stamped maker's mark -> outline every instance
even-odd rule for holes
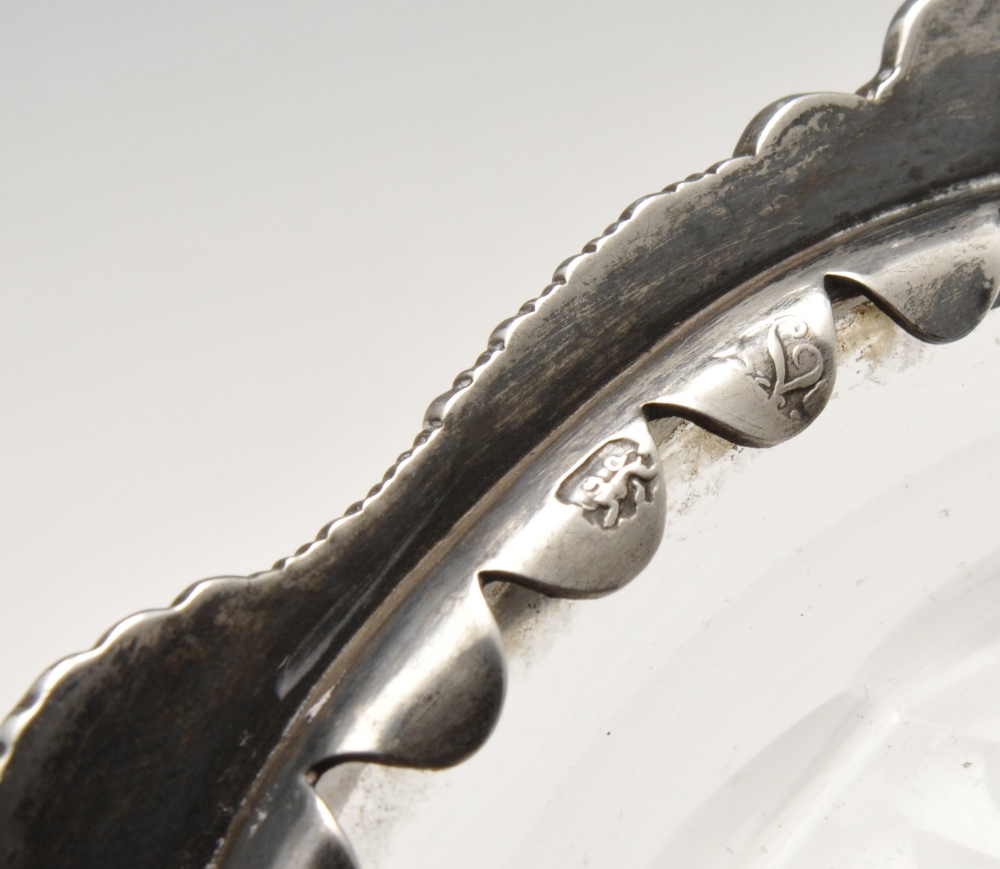
[[[805,340],[810,331],[807,323],[799,317],[787,315],[777,318],[767,330],[766,348],[770,366],[756,347],[750,352],[732,351],[717,357],[741,364],[745,369],[746,376],[765,403],[778,411],[784,411],[792,419],[799,419],[802,415],[798,409],[787,405],[788,397],[795,392],[807,399],[811,391],[822,379],[826,367],[821,350],[812,342]]]
[[[606,443],[594,452],[566,477],[557,491],[557,497],[564,503],[581,507],[584,517],[593,524],[604,529],[614,528],[623,520],[635,515],[640,505],[652,499],[652,482],[657,474],[651,457],[640,450],[639,444],[630,439],[621,438]]]

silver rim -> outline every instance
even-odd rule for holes
[[[0,803],[9,865],[55,865],[70,849],[106,866],[127,858],[131,865],[289,865],[334,865],[350,861],[349,847],[309,785],[318,770],[353,757],[418,766],[444,766],[466,757],[489,734],[503,698],[503,661],[495,624],[480,592],[480,580],[502,578],[570,597],[612,592],[643,568],[662,534],[664,482],[647,418],[686,416],[741,443],[769,447],[799,432],[821,411],[832,390],[835,367],[830,299],[867,293],[906,328],[924,339],[953,340],[974,328],[996,299],[995,111],[997,9],[992,5],[937,2],[907,5],[891,29],[883,72],[858,95],[817,95],[776,103],[752,124],[733,157],[703,175],[637,202],[605,234],[560,268],[547,290],[494,332],[484,355],[429,410],[423,432],[370,495],[291,558],[251,580],[235,578],[200,582],[170,610],[136,616],[116,627],[94,651],[61,662],[42,679],[2,727]],[[110,813],[86,764],[99,765],[120,781],[151,765],[167,772],[176,789],[161,798],[204,820],[196,830],[163,816],[149,821],[149,793],[117,794]],[[207,735],[204,757],[179,764],[177,742],[192,729]],[[114,828],[124,817],[134,835],[131,854],[114,850]],[[37,771],[58,764],[67,803]],[[919,280],[902,286],[893,281],[901,261],[918,270]],[[58,831],[26,805],[57,805]],[[977,110],[958,116],[946,110],[957,93]],[[587,543],[566,548],[567,529]]]

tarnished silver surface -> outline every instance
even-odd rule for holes
[[[822,94],[780,100],[753,120],[730,161],[632,205],[606,232],[561,266],[545,291],[492,333],[485,353],[429,408],[423,430],[371,493],[296,554],[255,577],[205,580],[186,592],[171,609],[135,615],[112,630],[93,651],[65,660],[44,675],[0,729],[0,858],[7,867],[350,867],[356,862],[341,830],[312,787],[321,771],[348,759],[436,768],[462,761],[488,737],[502,706],[506,671],[497,628],[481,586],[501,579],[561,596],[590,597],[613,591],[638,575],[660,543],[669,488],[648,422],[665,417],[686,418],[745,446],[774,446],[800,432],[816,418],[832,395],[836,371],[833,300],[867,296],[924,341],[950,341],[969,333],[997,300],[1000,250],[1000,2],[909,2],[891,25],[881,72],[858,95]]]
[[[849,269],[829,272],[827,279],[833,286],[852,283],[911,333],[925,341],[946,342],[963,337],[981,321],[996,301],[1000,266],[1000,214],[991,202],[976,209],[961,208],[932,213],[886,229],[849,247],[843,255],[851,264]]]

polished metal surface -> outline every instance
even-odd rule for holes
[[[137,615],[115,627],[93,651],[62,661],[42,677],[0,729],[0,855],[5,866],[316,867],[355,865],[350,846],[313,786],[320,772],[341,761],[360,760],[432,768],[458,763],[487,739],[503,704],[505,667],[499,632],[481,587],[500,580],[567,597],[593,597],[618,589],[643,570],[661,540],[670,488],[657,451],[671,431],[660,420],[687,419],[744,446],[771,447],[803,431],[831,400],[837,371],[834,302],[867,297],[923,341],[960,339],[977,325],[997,299],[1000,259],[1000,2],[909,2],[890,28],[882,70],[860,93],[800,96],[777,102],[753,120],[730,161],[635,203],[599,238],[561,266],[544,292],[493,331],[484,354],[429,408],[422,432],[368,495],[291,557],[256,577],[210,579],[191,587],[170,609]]]

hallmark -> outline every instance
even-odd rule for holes
[[[564,503],[581,507],[585,519],[606,530],[616,527],[622,520],[636,515],[639,505],[652,499],[651,486],[656,474],[651,456],[640,451],[639,444],[630,439],[620,438],[604,444],[567,476],[557,491],[557,497]]]
[[[790,418],[796,420],[802,417],[799,409],[786,406],[790,395],[800,393],[804,401],[821,381],[825,370],[823,354],[815,344],[803,339],[809,334],[809,327],[804,320],[795,316],[788,315],[777,318],[767,330],[766,346],[770,367],[759,353],[735,353],[720,354],[717,358],[739,362],[745,369],[746,376],[764,402],[778,411],[785,411]]]

